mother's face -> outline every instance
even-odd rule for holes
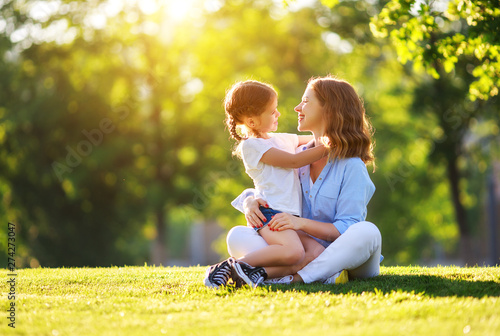
[[[323,135],[324,131],[323,107],[318,99],[314,90],[308,86],[305,91],[303,95],[302,100],[294,109],[298,114],[298,131],[311,131],[317,136]]]

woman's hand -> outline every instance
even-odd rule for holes
[[[285,230],[290,229],[297,231],[297,230],[301,230],[301,218],[287,213],[279,213],[274,215],[272,219],[268,225],[271,231],[281,231]]]
[[[260,198],[256,198],[249,196],[244,200],[243,207],[248,226],[254,227],[255,228],[259,228],[263,226],[262,221],[266,222],[266,217],[262,213],[258,206],[269,207],[266,201]]]

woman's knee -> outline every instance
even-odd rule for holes
[[[377,226],[370,222],[365,221],[354,224],[352,227],[355,231],[355,238],[350,240],[351,248],[359,252],[355,253],[360,253],[366,250],[368,250],[372,252],[376,250],[381,247],[381,235],[380,231]]]
[[[372,240],[381,241],[381,235],[380,231],[376,225],[372,223],[367,221],[363,221],[355,224],[353,225],[356,225],[356,229],[360,232],[362,236],[368,238],[366,239]]]

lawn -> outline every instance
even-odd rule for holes
[[[344,285],[330,286],[315,284],[307,285],[260,287],[253,291],[247,287],[236,289],[229,287],[217,290],[206,288],[202,283],[205,267],[178,268],[150,267],[74,268],[47,269],[43,268],[17,270],[15,291],[17,299],[8,301],[8,271],[3,269],[4,279],[0,284],[3,316],[0,327],[1,335],[174,335],[421,335],[500,335],[500,267],[485,268],[438,267],[437,268],[411,267],[382,267],[380,276],[372,279],[351,281]],[[15,329],[8,326],[7,306],[15,301]]]

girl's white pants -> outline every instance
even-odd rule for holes
[[[315,259],[298,272],[305,283],[310,283],[316,281],[322,281],[342,270],[348,270],[349,278],[366,278],[378,276],[380,269],[382,238],[379,229],[372,223],[364,221],[352,225],[338,238],[333,242]],[[252,228],[244,226],[236,226],[231,229],[227,236],[227,241],[228,251],[231,256],[236,258],[240,258],[249,253],[267,246],[265,240]]]

